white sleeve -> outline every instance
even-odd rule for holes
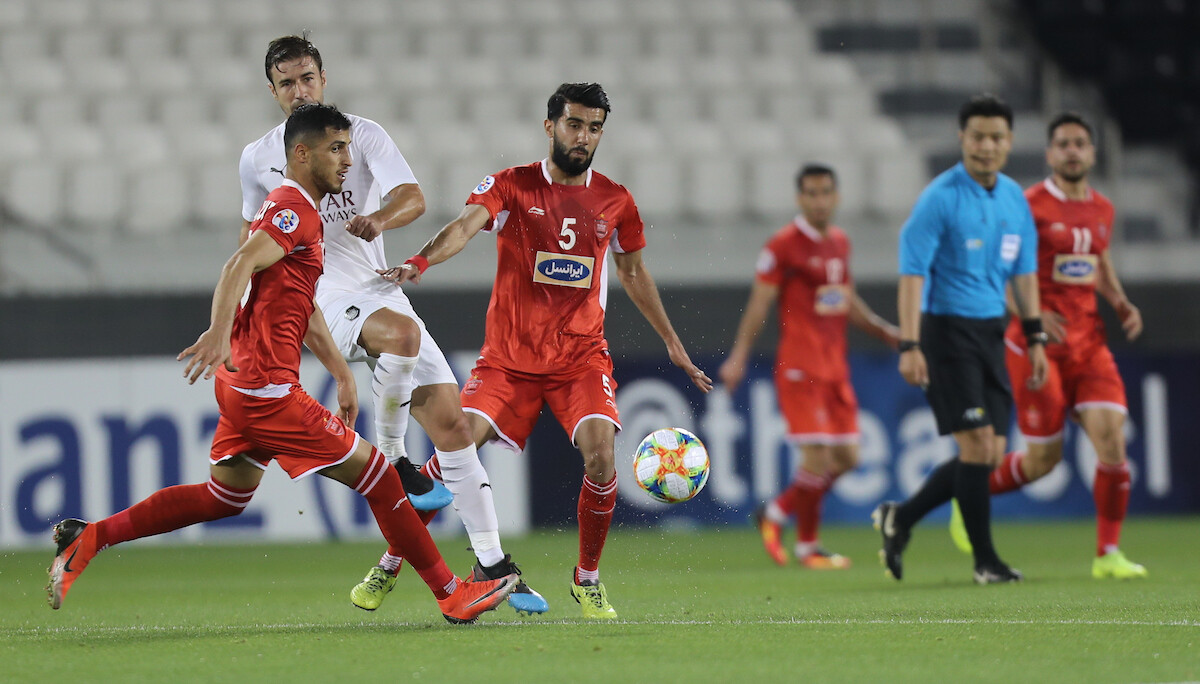
[[[357,149],[359,154],[355,156],[367,165],[379,186],[381,195],[384,196],[398,186],[405,184],[417,184],[417,180],[409,165],[394,142],[383,128],[377,123],[368,119],[361,119],[361,126],[358,138],[351,141],[351,150]]]
[[[254,153],[257,146],[253,143],[244,147],[239,164],[239,171],[242,194],[242,216],[245,221],[251,221],[267,197],[268,192],[258,180],[258,173],[254,166]]]

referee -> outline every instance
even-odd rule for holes
[[[1012,108],[992,95],[973,96],[959,111],[959,127],[962,161],[933,180],[922,193],[900,235],[899,319],[901,332],[899,369],[906,382],[924,388],[941,435],[951,434],[958,445],[958,455],[935,469],[913,497],[901,503],[885,502],[872,515],[883,536],[883,561],[890,575],[899,581],[902,575],[902,556],[913,526],[929,512],[953,498],[958,501],[974,552],[974,580],[981,584],[1019,581],[1023,576],[1000,560],[991,541],[989,473],[1004,455],[1012,398],[1005,362],[1006,284],[1011,281],[1012,298],[1022,318],[1033,371],[1029,386],[1035,389],[1045,382],[1047,369],[1036,276],[1037,234],[1031,212],[1019,184],[1001,173],[1012,146]]]

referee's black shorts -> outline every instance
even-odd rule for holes
[[[922,315],[920,344],[927,363],[930,381],[925,394],[935,416],[939,432],[943,435],[992,425],[997,435],[1006,436],[1009,428],[1012,396],[1005,360],[1004,334],[1007,320],[1003,318],[978,319],[926,313]]]

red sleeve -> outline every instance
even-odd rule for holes
[[[615,232],[613,242],[614,248],[621,253],[630,253],[640,251],[646,247],[646,241],[644,233],[644,224],[632,195],[623,188],[626,202],[618,225]]]
[[[779,238],[775,237],[766,243],[762,249],[756,261],[756,281],[778,286],[782,284],[784,277],[783,250]]]
[[[511,172],[503,171],[494,175],[488,175],[478,184],[466,201],[467,205],[475,204],[485,207],[493,219],[503,210],[510,191],[509,187],[511,178]]]
[[[277,205],[266,210],[262,217],[252,225],[250,231],[263,230],[283,248],[285,253],[289,253],[297,246],[311,242],[313,238],[313,230],[323,230],[319,217],[310,207],[300,207],[288,203]]]

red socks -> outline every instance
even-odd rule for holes
[[[1097,557],[1118,547],[1122,523],[1126,515],[1130,493],[1130,474],[1127,462],[1116,466],[1097,463],[1093,489],[1093,493],[1097,514]]]
[[[210,478],[209,483],[173,486],[158,491],[142,501],[97,523],[97,547],[101,549],[123,542],[173,531],[194,524],[232,516],[241,513],[251,500],[255,489],[238,490],[222,484]]]
[[[991,471],[989,478],[989,488],[992,495],[1010,492],[1021,488],[1028,480],[1023,472],[1021,465],[1025,456],[1024,452],[1010,452],[1005,454],[1002,463]]]
[[[795,515],[797,522],[797,538],[800,543],[812,543],[817,541],[821,514],[821,506],[825,494],[831,486],[836,477],[818,475],[800,468],[790,484],[775,500],[776,505],[788,516]]]
[[[438,599],[444,599],[454,591],[455,578],[446,565],[424,525],[409,501],[397,473],[380,451],[374,449],[368,462],[352,487],[366,499],[383,535],[389,544],[389,554],[407,559]]]
[[[595,482],[585,475],[583,479],[577,508],[579,532],[579,569],[586,571],[598,571],[598,564],[612,519],[616,501],[617,481],[615,475],[608,483],[600,484]]]

